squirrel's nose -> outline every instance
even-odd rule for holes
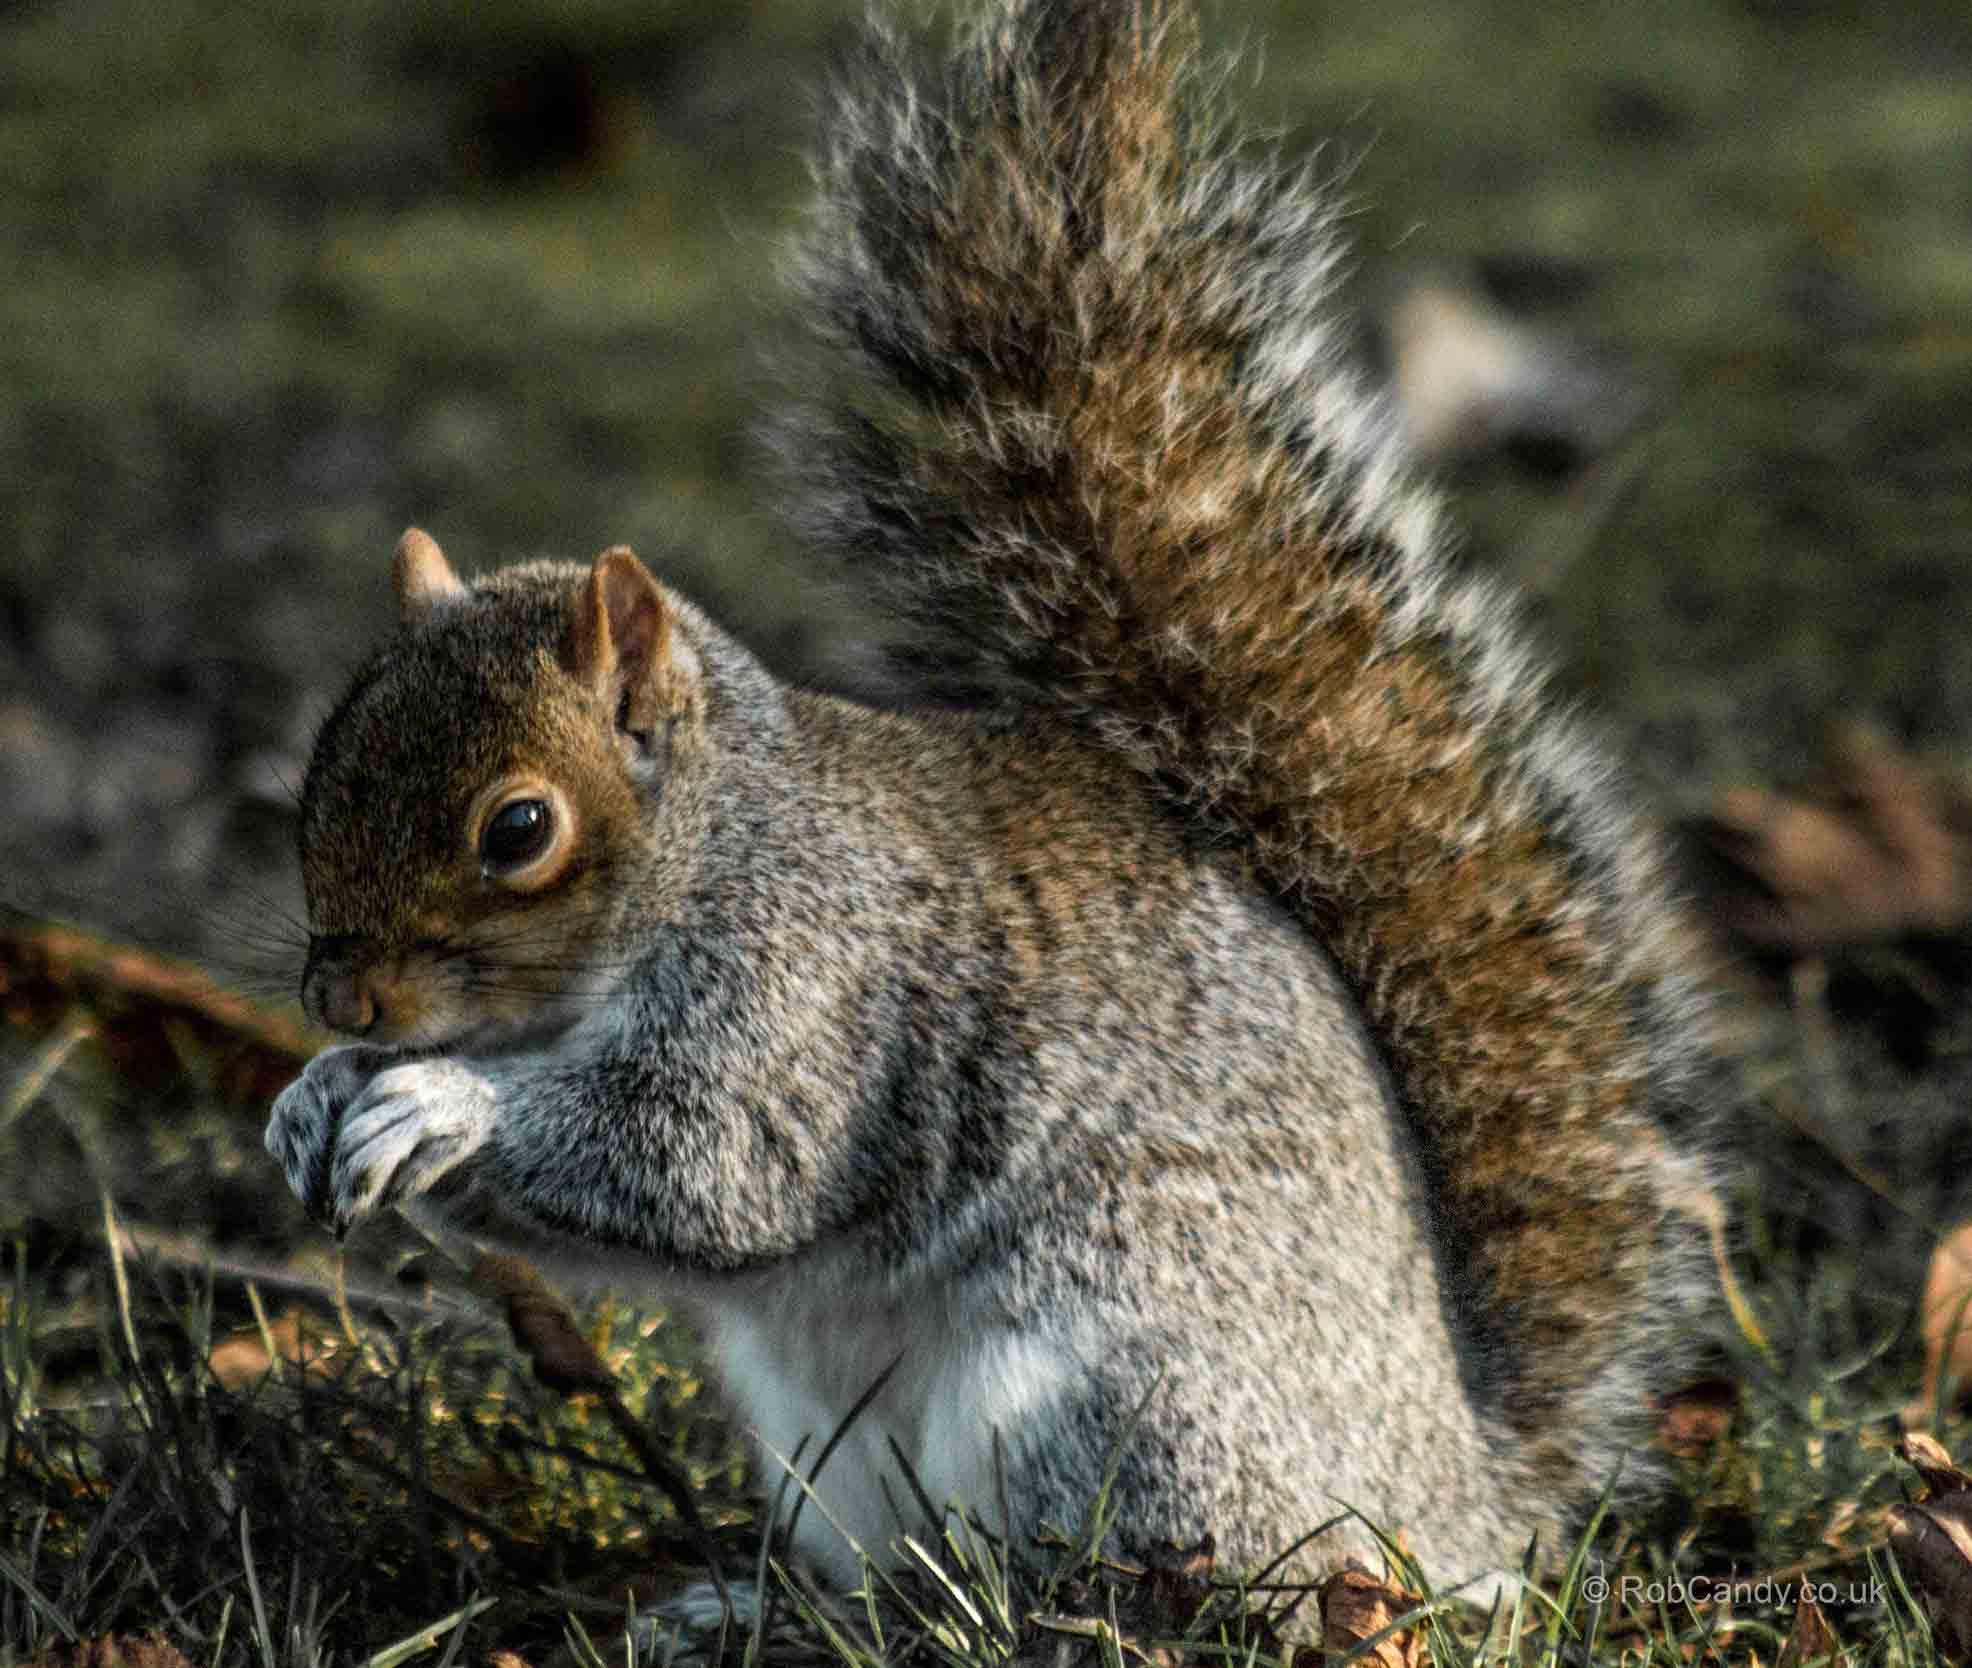
[[[354,940],[324,937],[312,941],[307,965],[304,970],[301,994],[304,1009],[315,1022],[345,1035],[365,1036],[375,1028],[383,1017],[383,984],[374,965],[365,965],[374,959]]]
[[[321,1024],[340,1033],[357,1036],[367,1035],[378,1022],[380,1008],[372,982],[368,976],[357,974],[338,974],[318,981],[314,987],[315,1001],[303,1005],[320,1008],[316,1016]]]

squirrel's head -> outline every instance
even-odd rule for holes
[[[661,919],[667,892],[684,887],[694,845],[695,763],[704,743],[702,673],[676,604],[627,548],[607,550],[590,565],[529,563],[465,584],[430,537],[413,528],[396,547],[394,584],[402,615],[399,631],[362,669],[317,738],[302,797],[300,847],[311,938],[301,997],[312,1019],[349,1035],[424,1046],[497,1041],[568,1024],[625,969],[634,920]]]

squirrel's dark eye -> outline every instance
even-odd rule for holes
[[[487,821],[480,840],[480,857],[493,870],[507,870],[521,866],[540,856],[547,849],[552,833],[552,813],[546,800],[529,798],[516,800],[504,806]]]

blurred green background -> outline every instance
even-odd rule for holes
[[[405,523],[430,528],[464,568],[627,541],[797,674],[823,677],[853,626],[802,584],[756,486],[747,433],[775,323],[778,247],[798,210],[818,85],[855,26],[851,4],[318,0],[12,0],[0,34],[0,899],[190,954],[259,991],[286,991],[298,956],[290,798],[325,703],[387,619],[387,556]],[[1216,1],[1206,38],[1246,53],[1227,95],[1346,192],[1355,257],[1340,296],[1374,365],[1388,303],[1422,272],[1447,276],[1598,367],[1632,422],[1593,456],[1541,469],[1489,448],[1447,471],[1473,562],[1530,580],[1564,681],[1609,723],[1666,816],[1697,810],[1731,782],[1800,776],[1830,719],[1861,715],[1961,775],[1972,735],[1972,7],[1959,0],[1588,0],[1340,0],[1301,6]],[[1953,1042],[1912,1067],[1886,1057],[1859,1028],[1844,1137],[1894,1173],[1964,1174],[1965,1050]]]

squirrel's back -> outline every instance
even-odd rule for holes
[[[1335,958],[1390,1072],[1418,1149],[1477,1403],[1511,1433],[1510,1465],[1531,1494],[1590,1500],[1646,1434],[1645,1391],[1676,1371],[1715,1303],[1704,1238],[1718,1220],[1703,1136],[1716,1075],[1693,948],[1649,837],[1577,724],[1556,711],[1505,598],[1450,568],[1433,498],[1409,479],[1379,401],[1340,365],[1329,309],[1334,208],[1305,172],[1233,148],[1198,90],[1190,17],[1167,0],[1016,0],[974,27],[930,83],[880,36],[836,102],[801,274],[827,392],[800,402],[779,433],[802,537],[876,594],[915,635],[900,686],[911,695],[1045,712],[1130,761],[1176,817],[1248,854],[1261,883]]]

